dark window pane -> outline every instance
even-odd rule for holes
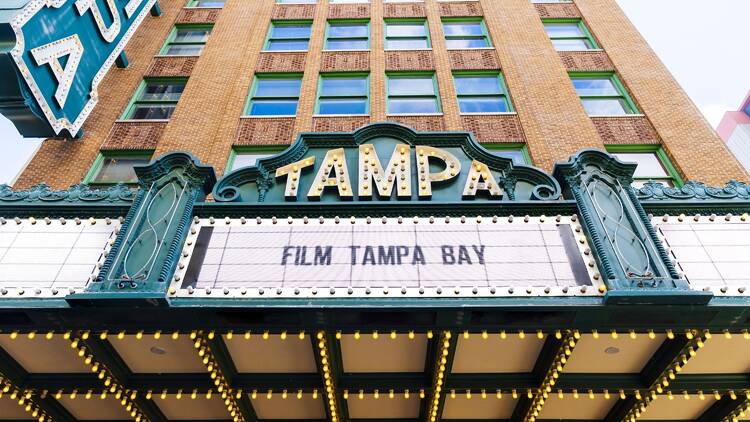
[[[224,0],[199,0],[195,3],[197,7],[205,7],[222,8],[224,5]]]
[[[258,79],[255,94],[256,97],[298,97],[300,93],[301,79]]]
[[[161,105],[139,104],[134,107],[134,110],[130,119],[138,120],[153,119],[169,119],[175,109],[175,105]]]
[[[450,49],[463,49],[478,48],[489,47],[489,43],[487,39],[483,38],[474,38],[470,39],[446,39],[446,47]]]
[[[365,50],[368,48],[368,44],[367,40],[329,40],[328,42],[327,49],[332,50]]]
[[[295,115],[298,101],[296,100],[253,100],[250,111],[250,115]]]
[[[388,89],[389,95],[435,95],[435,89],[432,77],[393,77],[388,79]]]
[[[185,84],[168,84],[148,83],[140,96],[140,100],[153,101],[178,101],[184,89]]]
[[[609,78],[575,78],[572,80],[575,88],[579,96],[616,96],[621,95],[613,83]]]
[[[364,23],[360,24],[334,24],[330,25],[329,30],[329,37],[347,37],[351,38],[368,37],[368,25]]]
[[[745,114],[747,114],[749,118],[750,116],[750,103],[748,103],[748,104],[744,109]]]
[[[298,51],[306,51],[308,48],[309,40],[292,41],[276,40],[271,40],[268,47],[268,50],[275,51],[281,50]]]
[[[191,55],[196,56],[201,54],[203,48],[203,44],[191,45],[178,45],[170,45],[165,53],[167,55]]]
[[[589,115],[618,115],[629,114],[628,107],[623,99],[583,99],[582,101],[585,109]]]
[[[387,23],[386,28],[386,37],[417,37],[426,36],[426,29],[424,23]]]
[[[136,165],[143,165],[149,163],[149,157],[123,157],[121,158],[109,157],[104,159],[104,162],[92,180],[98,183],[111,183],[135,181],[137,178],[133,167]]]
[[[389,39],[386,43],[386,49],[402,50],[417,49],[422,49],[429,48],[428,40],[424,39]]]
[[[438,112],[438,108],[436,99],[409,99],[406,98],[402,99],[389,99],[389,108],[388,112],[396,114],[403,113],[417,114],[432,113]]]
[[[368,91],[368,82],[367,78],[342,78],[332,77],[330,78],[323,78],[321,84],[321,96],[366,96]]]
[[[321,99],[319,105],[319,114],[365,114],[367,111],[367,101],[364,99]]]
[[[455,78],[456,89],[459,95],[476,94],[502,94],[499,80],[496,75],[488,75],[486,76],[459,76]]]
[[[557,51],[569,51],[584,50],[591,49],[592,47],[589,42],[583,39],[560,39],[556,40],[552,40],[552,44]]]
[[[272,31],[272,38],[310,38],[311,27],[310,25],[274,25]]]
[[[491,151],[496,155],[503,157],[508,158],[512,160],[514,165],[522,165],[527,164],[523,152],[520,150],[506,150],[504,151]]]
[[[572,23],[557,24],[555,23],[548,23],[543,25],[546,32],[551,38],[564,37],[574,37],[585,36],[578,24]]]
[[[508,110],[507,104],[504,98],[500,97],[480,97],[476,98],[459,98],[460,111],[464,113],[488,113],[507,112]]]
[[[209,29],[178,29],[174,38],[174,42],[191,42],[195,43],[206,42],[208,38],[210,31]]]
[[[474,23],[443,23],[444,31],[446,36],[459,35],[483,35],[481,23],[476,22]]]

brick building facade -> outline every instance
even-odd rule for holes
[[[97,167],[111,157],[131,156],[144,161],[175,150],[190,152],[222,174],[237,155],[269,153],[293,142],[300,132],[348,132],[371,122],[396,121],[420,131],[470,131],[482,143],[500,153],[515,154],[545,171],[582,148],[600,148],[642,159],[639,154],[651,154],[661,162],[665,174],[646,175],[670,180],[677,185],[691,179],[719,185],[730,179],[748,179],[745,172],[613,0],[538,1],[518,0],[441,1],[437,0],[372,0],[368,2],[334,1],[234,0],[186,3],[182,0],[161,0],[162,16],[147,18],[126,48],[129,68],[112,68],[102,86],[99,103],[84,126],[84,137],[76,141],[47,140],[17,180],[16,189],[44,182],[58,189],[83,181],[96,182]],[[320,75],[365,74],[368,85],[366,113],[355,115],[318,113]],[[258,77],[295,75],[301,83],[295,115],[252,115],[247,107]],[[388,91],[388,77],[415,74],[433,77],[439,112],[388,113]],[[503,112],[463,113],[458,103],[457,75],[498,75],[508,107]],[[146,82],[184,81],[184,89],[169,119],[136,119],[126,113]],[[616,113],[593,113],[586,110],[570,78],[614,81],[610,100],[628,105]],[[386,24],[391,23],[425,23],[427,48],[405,49],[387,47]],[[269,48],[269,33],[276,24],[310,25],[308,47],[286,52]],[[327,46],[330,24],[365,23],[367,49],[340,49]],[[168,53],[167,46],[178,29],[211,28],[200,55]],[[471,23],[482,25],[486,47],[454,48],[445,25],[452,24]],[[560,45],[556,44],[554,24],[580,27],[582,48],[569,48],[570,34],[564,34]]]

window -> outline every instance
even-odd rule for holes
[[[84,183],[97,184],[132,183],[137,183],[137,177],[134,170],[134,166],[145,165],[149,163],[152,153],[149,151],[108,151],[99,154],[84,180]]]
[[[475,73],[467,72],[457,72],[453,75],[458,98],[459,108],[461,113],[500,113],[512,111],[503,79],[499,73],[495,72],[490,73],[482,72]]]
[[[274,155],[283,150],[283,148],[267,147],[234,147],[231,151],[226,170],[228,172],[244,167],[255,166],[258,160]]]
[[[526,145],[522,143],[505,143],[501,144],[482,144],[486,149],[496,155],[511,159],[514,165],[529,165],[531,162]]]
[[[750,117],[750,100],[746,106],[745,105],[744,111],[747,116]]]
[[[365,50],[369,48],[369,21],[329,21],[328,23],[325,47],[326,50]]]
[[[633,114],[637,112],[635,105],[629,97],[622,85],[614,74],[609,74],[595,73],[589,74],[583,73],[571,74],[572,82],[588,114],[593,116],[600,115],[618,115]]]
[[[447,49],[465,49],[484,48],[491,47],[491,45],[486,27],[482,20],[443,20],[443,26],[446,42]]]
[[[311,32],[311,22],[307,21],[303,22],[275,22],[271,23],[269,30],[268,38],[265,47],[265,51],[307,51]]]
[[[434,74],[387,74],[387,113],[392,114],[432,114],[440,112],[440,105],[437,94],[437,88]]]
[[[423,18],[422,20],[404,21],[406,20],[391,20],[385,21],[385,48],[391,50],[427,49],[431,47],[426,22]]]
[[[170,118],[183,92],[186,82],[185,80],[147,80],[142,83],[125,112],[123,118],[131,120],[164,119]]]
[[[551,40],[553,45],[557,51],[570,51],[595,49],[599,48],[593,37],[580,19],[571,20],[559,19],[553,20],[543,20],[544,28]]]
[[[572,0],[531,0],[531,3],[572,3]]]
[[[178,26],[173,29],[161,51],[161,55],[174,56],[196,56],[200,55],[211,31],[211,27],[205,26]]]
[[[300,92],[302,75],[298,74],[285,74],[283,75],[257,75],[253,84],[249,101],[245,114],[253,116],[294,116],[296,113]]]
[[[195,7],[216,8],[223,8],[226,0],[190,0],[188,3],[188,7]]]
[[[682,181],[663,149],[657,146],[623,145],[625,146],[608,146],[607,151],[612,155],[624,162],[635,163],[639,166],[635,169],[633,187],[640,187],[650,180],[663,183],[668,186],[682,186]]]
[[[315,4],[317,0],[276,0],[276,3],[283,4]]]
[[[369,3],[369,0],[329,0],[330,5],[331,4],[342,4],[361,3]]]
[[[369,113],[369,78],[367,74],[323,74],[321,77],[318,92],[318,100],[316,110],[316,114],[325,115],[364,115]]]

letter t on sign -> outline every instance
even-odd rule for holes
[[[275,176],[278,177],[288,176],[287,178],[285,190],[285,199],[292,201],[296,201],[298,191],[300,174],[302,169],[313,165],[316,157],[312,156],[291,164],[281,167],[276,170]]]

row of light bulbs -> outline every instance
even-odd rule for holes
[[[207,340],[213,340],[216,334],[212,331],[205,335],[200,335],[196,332],[190,333],[190,338],[193,342],[194,347],[198,352],[199,355],[220,395],[222,400],[234,422],[245,422],[242,413],[241,413],[232,390],[214,357]],[[207,394],[207,398],[210,398],[210,390]],[[236,395],[241,397],[241,391]],[[165,395],[163,391],[162,396]]]
[[[440,351],[438,357],[438,363],[434,380],[432,401],[429,408],[429,414],[430,422],[436,422],[439,410],[441,393],[445,377],[446,366],[451,344],[450,340],[452,336],[450,331],[444,331],[441,336]]]
[[[37,405],[33,402],[33,392],[30,390],[23,391],[15,387],[10,381],[0,377],[0,399],[6,394],[8,394],[9,399],[15,402],[26,412],[30,414],[33,418],[39,422],[52,422],[52,418],[47,416],[45,412]]]
[[[123,341],[127,335],[135,335],[137,341],[151,335],[156,340],[167,334],[172,340],[178,340],[181,334],[179,331],[165,334],[160,330],[150,334],[140,331],[130,334],[125,331],[121,331],[111,335],[106,331],[102,331],[98,336],[102,340],[112,337]],[[618,339],[622,335],[635,340],[640,335],[645,335],[652,340],[657,338],[657,331],[648,329],[645,333],[632,330],[622,331],[612,330],[605,332],[593,329],[591,335],[593,339],[598,339],[602,336],[609,336],[614,339]],[[539,330],[528,332],[522,329],[517,331],[500,330],[498,334],[500,339],[506,339],[510,336],[515,335],[520,339],[524,339],[531,335],[539,339],[544,339],[548,332]],[[22,333],[13,330],[9,335],[10,339],[16,339],[23,335],[30,339],[34,339],[41,336],[50,341],[57,334],[53,331],[49,331],[43,334],[33,331]],[[404,334],[410,339],[415,339],[417,334],[413,330],[403,333],[393,330],[381,336],[380,330],[374,330],[368,334],[374,339],[378,339],[382,337],[393,339],[397,339],[399,335]],[[750,340],[750,333],[747,329],[743,329],[738,333],[725,329],[720,332],[727,339],[732,339],[736,335],[741,335],[745,340]],[[712,338],[711,330],[685,330],[684,334],[688,339],[692,339],[697,335],[701,334],[707,339]],[[229,331],[224,334],[229,341],[239,336],[247,340],[252,338],[253,332],[249,330],[241,333]],[[478,335],[483,339],[489,339],[491,335],[488,329],[473,333],[467,330],[462,333],[463,339],[468,339],[473,335]],[[294,335],[285,330],[278,333],[280,340],[285,340],[292,335],[303,341],[306,337],[306,332],[303,330]],[[262,339],[267,340],[273,335],[278,335],[266,330],[259,333]],[[369,335],[359,330],[355,330],[352,334],[355,340],[361,339],[363,335]],[[669,339],[675,339],[675,332],[670,329],[663,331]],[[425,332],[428,339],[432,339],[435,335],[431,329]],[[554,330],[554,334],[557,339],[562,338],[562,330]],[[67,340],[72,336],[71,331],[60,334]],[[336,330],[335,338],[340,339],[346,334]],[[581,332],[573,329],[576,339],[580,338]],[[197,332],[193,331],[189,333],[192,339]],[[215,332],[211,331],[209,335],[214,336]],[[88,337],[90,332],[85,332]]]
[[[552,364],[545,375],[540,388],[533,395],[533,399],[531,396],[531,391],[529,391],[529,397],[533,402],[527,413],[524,420],[527,422],[535,422],[540,413],[554,386],[578,341],[581,337],[578,331],[571,332],[569,331],[564,334],[556,331],[555,337],[562,341],[559,349],[556,354]]]
[[[318,348],[325,386],[325,392],[328,405],[331,422],[338,422],[338,416],[336,398],[336,392],[333,374],[331,370],[331,364],[327,346],[326,333],[323,331],[319,331],[316,336]]]

